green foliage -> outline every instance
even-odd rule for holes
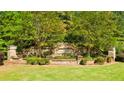
[[[87,55],[83,57],[89,61],[93,60],[93,58],[91,56]]]
[[[102,57],[97,57],[94,62],[94,64],[104,65],[103,64],[105,63],[105,59]]]
[[[89,56],[93,48],[94,49],[96,50],[94,51],[100,52],[97,50],[104,51],[111,47],[112,46],[114,46],[116,41],[114,36],[117,32],[121,32],[117,29],[118,25],[117,22],[118,16],[116,16],[116,14],[112,12],[75,12],[75,15],[72,17],[73,25],[71,30],[66,38],[67,42],[74,43],[79,47],[85,47],[87,49],[87,53]]]
[[[82,65],[86,65],[88,60],[85,58],[81,60],[79,64]]]
[[[35,28],[34,30],[33,37],[34,37],[33,39],[35,47],[36,48],[39,50],[36,56],[43,56],[43,53],[42,52],[44,47],[49,47],[51,50],[57,42],[62,42],[64,39],[64,37],[66,33],[65,27],[64,23],[60,20],[56,12],[32,12],[33,19],[32,24],[33,22],[33,27]]]
[[[78,51],[86,50],[87,55],[91,56],[92,51],[94,51],[98,54],[102,53],[107,50],[111,47],[115,46],[117,49],[118,54],[119,52],[123,51],[124,42],[123,44],[124,38],[124,18],[123,20],[124,13],[122,12],[110,12],[112,11],[106,12],[83,12],[79,11],[75,12],[63,12],[65,11],[57,12],[18,12],[14,11],[10,12],[0,12],[0,51],[1,51],[5,53],[7,52],[7,47],[10,45],[16,45],[18,46],[18,50],[19,52],[25,50],[25,49],[33,47],[38,50],[36,54],[33,55],[38,56],[40,56],[45,57],[47,53],[44,56],[43,51],[44,47],[49,47],[49,48],[52,54],[54,47],[54,45],[59,42],[67,42],[72,44],[76,47]]]
[[[38,62],[39,65],[48,65],[49,64],[49,60],[44,58],[41,58]]]
[[[25,58],[27,62],[27,64],[33,64],[31,65],[37,64],[37,63],[39,60],[39,58],[35,57],[28,57],[26,58]]]
[[[32,46],[39,49],[39,55],[35,55],[37,56],[41,56],[42,54],[42,48],[47,46],[48,47],[52,47],[55,43],[63,41],[66,30],[64,29],[65,25],[64,24],[59,18],[55,12],[0,12],[0,50],[2,51],[6,51],[8,46],[14,44],[18,46],[18,51],[22,51],[22,49],[30,48]]]
[[[0,42],[1,40],[0,47],[1,51],[7,51],[7,47],[10,45],[13,45],[14,44],[18,46],[18,48],[24,48],[30,44],[29,41],[30,40],[31,42],[31,39],[29,38],[31,38],[33,34],[32,35],[30,34],[33,29],[32,30],[31,22],[31,18],[28,16],[31,15],[27,12],[0,12],[0,24],[1,22],[0,31]]]
[[[47,59],[34,56],[32,57],[28,57],[26,58],[27,62],[27,64],[35,65],[39,64],[37,65],[44,65],[49,64],[49,60]]]

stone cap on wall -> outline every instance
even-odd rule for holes
[[[7,48],[10,50],[16,50],[17,48],[17,46],[13,45],[11,45]]]

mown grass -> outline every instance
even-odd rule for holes
[[[80,81],[78,80],[85,81],[106,81],[110,80],[115,81],[120,81],[124,80],[124,63],[121,63],[117,64],[108,65],[100,66],[37,66],[25,65],[21,65],[1,66],[0,69],[0,78],[1,82],[3,80],[9,81],[7,80],[15,81],[19,80],[22,81],[37,81],[41,80],[50,81]]]

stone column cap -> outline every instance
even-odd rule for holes
[[[10,45],[8,48],[8,49],[15,50],[17,49],[17,46],[13,45]]]

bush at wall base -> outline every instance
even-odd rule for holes
[[[44,65],[49,64],[49,60],[45,58],[35,57],[37,56],[34,56],[25,58],[27,60],[27,64],[36,65]]]
[[[102,57],[97,57],[94,62],[94,64],[103,65],[105,63],[105,59]]]
[[[107,57],[106,60],[107,63],[111,63],[113,60],[113,58],[111,57]]]
[[[87,59],[82,59],[79,64],[82,65],[86,65],[87,63]]]

